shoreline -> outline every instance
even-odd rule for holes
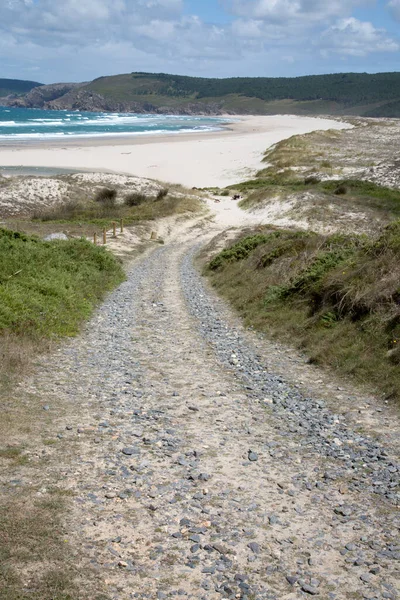
[[[345,121],[314,117],[301,117],[293,115],[269,116],[241,116],[223,126],[219,131],[203,132],[187,132],[146,135],[127,134],[121,137],[114,137],[44,140],[4,144],[0,148],[0,168],[15,167],[58,168],[89,171],[116,173],[154,179],[171,183],[178,183],[190,187],[224,187],[248,178],[263,166],[262,161],[265,151],[274,144],[293,135],[303,134],[318,130],[351,128]],[[221,119],[233,116],[221,115]]]

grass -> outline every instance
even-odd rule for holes
[[[348,375],[381,391],[388,397],[400,399],[400,285],[400,220],[382,230],[378,238],[352,235],[337,235],[324,236],[312,232],[279,230],[269,227],[240,239],[212,259],[205,270],[215,287],[228,299],[244,318],[247,324],[295,343],[309,354],[311,361],[337,369],[343,375]]]
[[[266,152],[264,159],[268,166],[258,172],[256,178],[229,187],[245,195],[241,203],[244,208],[262,204],[269,199],[278,197],[282,199],[291,195],[298,195],[307,192],[308,197],[327,207],[340,204],[343,210],[371,209],[388,221],[400,217],[400,191],[377,184],[356,179],[339,179],[342,170],[337,161],[335,168],[326,156],[335,155],[346,141],[339,136],[346,136],[346,132],[331,131],[315,132],[310,134],[293,136],[280,142]],[[334,175],[335,179],[328,179]]]
[[[9,333],[32,336],[56,337],[76,335],[81,322],[90,315],[95,305],[109,290],[124,279],[122,268],[113,256],[102,248],[95,246],[84,239],[44,242],[34,237],[2,229],[0,233],[0,333]]]
[[[65,241],[45,242],[36,237],[0,228],[0,397],[2,412],[0,427],[0,464],[6,480],[34,481],[37,487],[27,484],[14,488],[6,486],[0,496],[0,600],[74,600],[79,597],[101,598],[95,593],[91,595],[91,575],[85,570],[85,582],[81,581],[63,531],[63,520],[68,508],[69,491],[49,487],[57,470],[54,465],[46,472],[50,454],[39,454],[45,448],[57,453],[54,435],[53,415],[42,410],[43,400],[40,394],[33,395],[14,390],[10,383],[15,375],[19,377],[40,351],[47,348],[51,341],[77,334],[83,320],[87,318],[105,293],[124,279],[124,273],[117,259],[103,248],[97,247],[83,239]],[[56,411],[58,419],[63,409],[58,406]]]
[[[100,227],[111,227],[112,222],[122,219],[127,226],[138,222],[147,221],[174,215],[198,212],[202,206],[200,200],[194,196],[188,195],[168,193],[168,190],[161,190],[155,197],[136,192],[128,194],[122,204],[99,201],[73,201],[48,209],[43,209],[33,214],[33,220],[38,222],[51,222],[57,224],[83,224]]]
[[[64,241],[43,242],[38,238],[0,228],[0,383],[10,378],[13,373],[21,373],[24,367],[39,350],[47,348],[50,341],[66,336],[73,336],[78,332],[82,322],[90,316],[94,308],[106,292],[121,282],[124,278],[123,270],[113,255],[83,239]]]
[[[65,543],[61,517],[66,508],[66,499],[63,493],[47,493],[45,498],[33,500],[25,494],[21,494],[10,503],[0,505],[0,600],[73,600],[79,596],[76,584],[77,575],[72,567],[68,547]]]

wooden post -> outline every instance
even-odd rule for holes
[[[105,245],[107,242],[107,235],[106,228],[103,228],[103,244]]]
[[[113,230],[113,238],[117,237],[116,236],[116,222],[112,222]]]
[[[149,239],[153,240],[157,240],[157,233],[153,231],[151,233],[151,238]]]
[[[123,233],[124,229],[123,220],[122,218],[120,221],[120,232]]]
[[[93,237],[93,241],[94,245],[97,245],[97,233],[94,233]]]

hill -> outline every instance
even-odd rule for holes
[[[212,79],[163,74],[132,73],[99,78],[89,83],[77,84],[57,84],[37,88],[20,99],[7,99],[6,104],[56,109],[69,109],[109,111],[148,112],[180,114],[273,114],[286,113],[310,115],[350,115],[378,117],[400,117],[400,73],[348,73],[287,78],[242,78]]]
[[[10,79],[0,78],[0,97],[3,97],[11,95],[19,95],[28,93],[32,89],[36,87],[43,85],[37,82],[24,80]]]

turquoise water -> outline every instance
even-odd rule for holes
[[[130,134],[142,135],[170,133],[209,131],[220,130],[222,124],[228,122],[222,118],[187,116],[181,116],[122,113],[98,113],[74,111],[61,111],[19,108],[12,108],[0,107],[0,142],[26,140],[64,139],[68,137],[84,137],[119,136]]]

